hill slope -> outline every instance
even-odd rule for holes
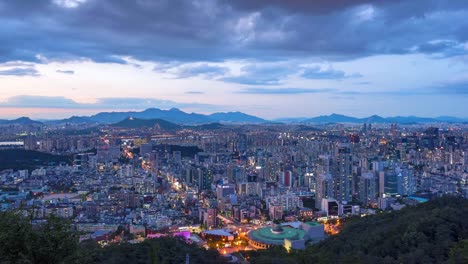
[[[20,117],[20,118],[12,120],[0,120],[0,125],[41,125],[44,123],[37,121],[29,119],[31,118],[25,117]]]
[[[178,125],[161,119],[145,119],[133,118],[131,117],[117,123],[110,125],[114,127],[129,128],[149,128],[157,126],[161,129],[164,130],[174,130],[182,128]]]

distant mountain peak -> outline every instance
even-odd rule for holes
[[[243,123],[266,123],[267,121],[261,118],[243,113],[238,111],[235,112],[219,112],[209,115],[210,118],[218,122]]]
[[[167,111],[176,112],[184,112],[182,111],[178,108],[171,108]]]
[[[31,121],[33,120],[28,117],[20,117],[14,120],[15,121]]]

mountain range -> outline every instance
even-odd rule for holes
[[[389,117],[385,118],[377,115],[373,115],[368,117],[363,118],[359,118],[342,115],[334,113],[330,115],[324,115],[316,117],[305,119],[298,121],[301,123],[399,123],[403,124],[420,123],[446,122],[451,123],[464,122],[468,122],[468,119],[465,119],[453,117],[441,117],[431,118],[411,116],[401,116]]]
[[[142,119],[161,119],[178,124],[185,124],[189,125],[202,124],[206,124],[218,122],[229,123],[263,123],[267,122],[266,120],[239,112],[231,112],[215,113],[210,115],[206,115],[197,113],[187,113],[176,108],[172,108],[168,110],[164,110],[156,108],[151,108],[143,111],[119,112],[103,112],[87,117],[81,117],[85,118],[91,122],[103,123],[108,124],[119,122],[130,117]]]
[[[196,125],[216,123],[249,124],[261,124],[274,122],[287,123],[308,124],[331,123],[398,123],[402,124],[423,123],[440,122],[457,123],[468,122],[468,118],[461,118],[445,116],[430,118],[411,116],[407,116],[383,117],[376,115],[363,118],[358,118],[334,113],[330,115],[325,115],[309,118],[305,117],[299,118],[281,118],[270,121],[240,112],[220,112],[207,115],[196,113],[188,113],[176,108],[165,110],[154,108],[150,108],[142,111],[112,112],[102,112],[89,116],[73,116],[69,118],[58,120],[48,120],[41,122],[25,117],[12,120],[0,120],[0,125],[11,125],[15,124],[26,125],[31,125],[50,124],[54,125],[67,124],[114,124],[130,118],[143,119],[158,119],[168,121],[180,125]]]

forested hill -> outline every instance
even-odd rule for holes
[[[0,150],[0,170],[9,169],[20,170],[25,169],[32,170],[38,167],[43,166],[49,166],[51,165],[56,166],[60,164],[71,164],[72,158],[71,156],[54,155],[52,154],[37,151],[20,149],[9,149],[5,150]]]
[[[442,197],[417,206],[408,207],[396,212],[385,212],[377,215],[353,219],[347,222],[342,232],[316,245],[309,247],[305,250],[288,254],[282,249],[278,248],[267,251],[251,253],[252,264],[259,263],[426,263],[468,263],[468,200],[462,198],[448,197]]]

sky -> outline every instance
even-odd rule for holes
[[[175,107],[188,112],[205,113],[239,111],[269,119],[284,117],[310,117],[335,113],[361,117],[377,114],[385,117],[414,115],[426,117],[449,116],[468,118],[468,2],[464,0],[413,0],[409,1],[387,0],[288,0],[22,0],[16,1],[0,0],[0,118],[14,118],[22,116],[49,119],[92,114],[103,111],[141,110],[152,107],[167,109]]]

